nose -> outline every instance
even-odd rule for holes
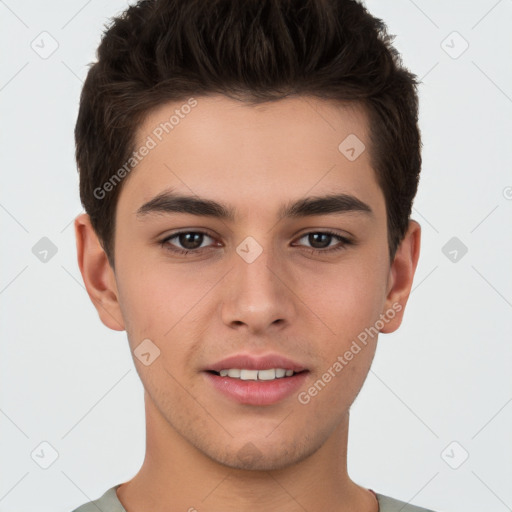
[[[270,329],[281,329],[293,322],[296,310],[293,278],[287,270],[284,261],[280,261],[265,249],[252,261],[236,254],[234,258],[234,267],[228,275],[224,288],[222,314],[222,321],[229,327],[239,329],[246,329],[254,334],[266,333]]]

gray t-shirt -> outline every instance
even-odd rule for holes
[[[99,498],[91,502],[85,503],[71,512],[127,512],[117,497],[116,490],[122,484],[118,484],[108,490]],[[379,512],[436,512],[431,510],[411,505],[387,496],[377,493],[371,489],[369,490],[376,495],[379,505]]]

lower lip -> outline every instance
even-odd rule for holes
[[[267,381],[242,380],[228,377],[224,377],[208,372],[203,372],[206,378],[219,392],[241,404],[258,405],[268,405],[276,403],[286,398],[298,390],[303,384],[308,373],[307,370],[289,377],[285,377]]]

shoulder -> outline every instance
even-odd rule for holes
[[[117,487],[121,484],[118,484],[109,489],[100,497],[93,501],[85,503],[72,511],[73,512],[98,512],[99,510],[103,512],[126,512],[126,511],[120,502],[117,496],[116,491]]]
[[[377,498],[379,503],[379,512],[437,512],[432,510],[412,505],[402,501],[395,499],[391,497],[376,493]]]

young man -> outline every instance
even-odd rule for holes
[[[79,267],[89,294],[103,323],[113,330],[126,330],[137,371],[145,388],[146,454],[141,470],[129,481],[113,486],[96,501],[78,507],[77,512],[251,511],[411,512],[424,510],[352,482],[346,470],[349,410],[364,383],[374,356],[379,333],[394,332],[401,323],[420,252],[420,225],[409,218],[421,167],[416,78],[403,67],[383,24],[354,0],[244,0],[145,0],[127,9],[106,31],[84,85],[75,135],[81,198],[86,211],[75,220]]]

